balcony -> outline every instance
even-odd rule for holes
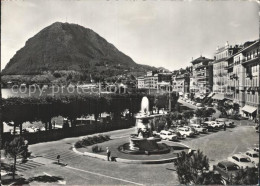
[[[223,68],[226,69],[226,70],[232,68],[233,68],[234,64],[234,63],[230,64],[227,66]]]
[[[259,58],[259,54],[255,54],[255,55],[247,57],[242,60],[242,64],[243,64],[254,61],[254,60]]]

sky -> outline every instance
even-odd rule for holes
[[[44,28],[55,22],[65,22],[78,24],[91,29],[111,43],[121,51],[132,58],[136,63],[176,70],[191,65],[191,60],[201,56],[201,55],[212,59],[217,46],[224,46],[227,40],[232,45],[241,44],[247,41],[259,39],[259,5],[254,1],[187,1],[131,0],[101,0],[97,1],[91,0],[18,0],[14,1],[2,1],[1,14],[1,68],[2,70],[16,52],[24,46],[26,41]]]

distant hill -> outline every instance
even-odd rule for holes
[[[2,71],[3,75],[31,75],[52,74],[66,71],[79,73],[82,80],[89,78],[91,74],[91,78],[102,79],[126,73],[129,73],[137,76],[149,70],[156,70],[156,68],[145,65],[141,65],[134,62],[131,58],[120,51],[113,45],[100,36],[92,30],[76,24],[56,22],[42,30],[26,42],[25,46],[18,51],[16,53],[6,66],[4,70]]]

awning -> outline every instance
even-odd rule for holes
[[[251,114],[257,110],[257,108],[252,106],[246,105],[242,108],[242,111],[246,112],[251,113]]]
[[[224,96],[224,94],[216,94],[211,98],[217,100],[221,100],[225,99]]]
[[[212,92],[206,97],[211,97],[216,93]]]

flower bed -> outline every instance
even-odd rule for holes
[[[83,138],[83,139],[76,142],[75,145],[76,148],[80,148],[93,145],[95,144],[104,142],[110,140],[110,136],[106,135],[98,135],[96,136]]]

